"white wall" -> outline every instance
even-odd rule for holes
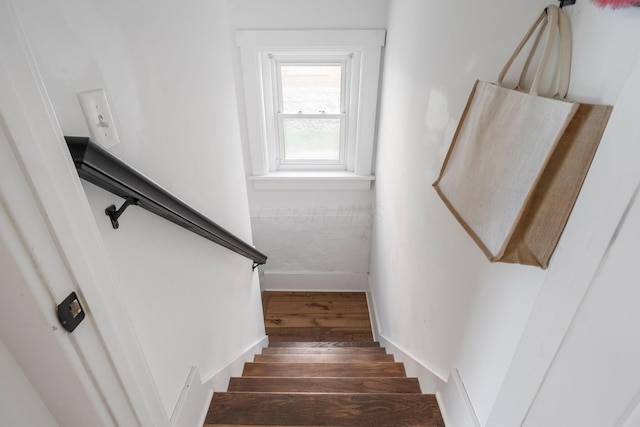
[[[254,238],[257,246],[264,249],[269,255],[269,263],[260,269],[272,279],[263,281],[263,286],[270,288],[282,288],[288,286],[283,277],[294,277],[288,273],[300,273],[331,281],[333,277],[356,277],[360,279],[345,285],[354,286],[366,281],[366,274],[369,270],[372,191],[256,191],[249,182],[248,189]],[[248,29],[383,29],[386,25],[387,0],[334,0],[318,2],[313,0],[230,0],[229,5],[230,22],[233,30]],[[235,64],[244,153],[246,171],[251,171],[247,134],[241,70],[238,51],[236,53]],[[342,286],[343,281],[338,281],[334,286]],[[300,281],[299,286],[305,286],[304,281]],[[315,283],[312,279],[306,283]]]
[[[89,135],[76,96],[78,92],[99,88],[106,89],[117,122],[121,143],[112,152],[206,215],[244,240],[252,242],[235,95],[233,70],[230,64],[231,44],[226,17],[226,2],[191,1],[182,3],[149,1],[103,3],[98,1],[42,2],[27,0],[15,4],[65,135]],[[119,231],[113,230],[104,214],[105,206],[123,201],[87,183],[85,189],[120,284],[120,288],[166,412],[170,416],[192,366],[196,365],[205,379],[210,378],[264,336],[257,276],[252,273],[250,261],[140,209],[130,207],[123,217]]]
[[[2,380],[2,387],[0,387],[0,424],[5,426],[22,427],[40,426],[45,427],[57,427],[58,425],[37,392],[13,357],[9,352],[3,341],[0,339],[0,376]]]
[[[498,388],[539,289],[544,272],[531,268],[508,265],[489,265],[484,256],[449,213],[432,188],[459,116],[475,79],[495,80],[500,67],[544,2],[515,3],[506,1],[449,3],[443,2],[398,1],[390,3],[387,45],[384,68],[378,148],[376,195],[377,218],[374,222],[371,274],[373,292],[382,335],[410,353],[441,377],[447,378],[450,369],[457,366],[478,411],[488,407]],[[495,20],[497,7],[503,19]]]
[[[480,251],[448,212],[431,187],[437,175],[473,82],[477,79],[493,81],[520,38],[547,2],[513,2],[503,1],[450,3],[449,2],[390,1],[379,135],[376,192],[377,218],[374,222],[371,271],[373,292],[382,336],[409,352],[439,376],[446,377],[452,368],[458,369],[480,425],[486,424],[540,291],[549,276],[556,276],[564,270],[580,268],[577,264],[561,265],[553,262],[564,254],[585,253],[588,249],[578,236],[565,235],[547,272],[529,267],[488,263]],[[570,95],[574,98],[605,103],[615,102],[640,50],[638,40],[638,10],[606,11],[598,9],[586,2],[578,2],[569,12],[574,32],[574,55]],[[569,221],[581,224],[587,236],[600,219],[577,207]]]

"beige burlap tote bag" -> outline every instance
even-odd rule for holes
[[[552,4],[547,7],[533,25],[503,69],[496,83],[476,82],[434,187],[446,205],[490,260],[531,265],[546,268],[573,207],[610,115],[611,107],[568,102],[565,98],[569,84],[571,49],[569,22],[561,10]],[[522,69],[520,84],[513,89],[503,87],[502,82],[508,70],[537,30],[539,34]],[[544,37],[543,47],[530,89],[522,91],[522,82],[540,41]],[[538,88],[545,73],[556,75],[557,94],[549,98],[538,95]],[[548,66],[553,51],[558,55],[553,67]]]

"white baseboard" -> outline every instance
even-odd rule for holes
[[[408,376],[418,378],[423,393],[434,393],[444,385],[447,381],[447,375],[431,367],[426,363],[415,356],[389,338],[385,336],[379,322],[378,313],[378,305],[376,301],[374,292],[371,289],[370,280],[368,280],[367,295],[370,315],[372,323],[372,331],[375,340],[379,341],[381,346],[386,348],[388,353],[393,354],[397,362],[403,362]]]
[[[376,301],[374,292],[372,291],[371,280],[371,275],[368,275],[367,280],[367,297],[368,307],[372,324],[372,330],[373,336],[375,341],[380,341],[380,335],[382,330],[380,326],[378,315],[378,306]]]
[[[266,335],[247,349],[233,361],[224,368],[212,376],[207,382],[211,384],[212,389],[215,391],[226,391],[231,377],[237,376],[241,376],[244,363],[252,361],[254,355],[260,353],[263,347],[268,346],[268,338]]]
[[[372,293],[369,288],[366,293],[367,298],[367,302],[370,318],[372,333],[374,341],[380,341],[380,333],[378,323],[375,304]]]
[[[379,341],[381,346],[386,348],[388,353],[393,354],[396,361],[404,363],[407,376],[412,377],[417,377],[419,381],[422,392],[427,394],[431,394],[443,387],[447,380],[447,377],[443,375],[436,370],[428,366],[428,364],[422,361],[412,354],[383,335],[379,333]]]
[[[368,273],[334,272],[299,272],[265,271],[261,279],[261,287],[263,291],[358,291],[363,292],[367,290],[368,286]]]
[[[447,427],[481,427],[480,423],[474,410],[459,373],[457,369],[454,369],[449,376],[448,382],[435,394],[444,420]]]
[[[254,355],[260,352],[262,348],[268,346],[268,337],[265,336],[247,349],[224,368],[215,374],[207,380],[203,382],[197,367],[192,367],[184,387],[179,397],[178,402],[171,417],[170,424],[171,427],[190,427],[203,425],[214,391],[226,391],[231,377],[241,375],[244,363],[252,360]]]
[[[170,424],[171,427],[187,427],[200,425],[204,424],[206,413],[214,391],[205,383],[202,382],[200,374],[197,367],[193,366],[191,369],[184,387],[179,397],[178,402],[171,417]]]

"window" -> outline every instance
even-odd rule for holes
[[[370,187],[375,127],[381,49],[384,43],[384,30],[346,30],[342,31],[238,31],[236,35],[241,54],[252,171],[251,179],[256,188],[324,188],[328,185],[337,189],[364,189]],[[321,186],[317,181],[332,182]]]
[[[336,63],[290,62],[283,60],[276,60],[277,125],[278,169],[307,167],[311,165],[317,167],[321,165],[346,170],[345,130],[346,118],[343,84],[347,67],[345,62]]]

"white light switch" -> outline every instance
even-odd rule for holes
[[[120,143],[117,133],[114,120],[108,104],[105,91],[101,89],[77,94],[88,125],[92,138],[98,143],[106,148],[110,148]]]

